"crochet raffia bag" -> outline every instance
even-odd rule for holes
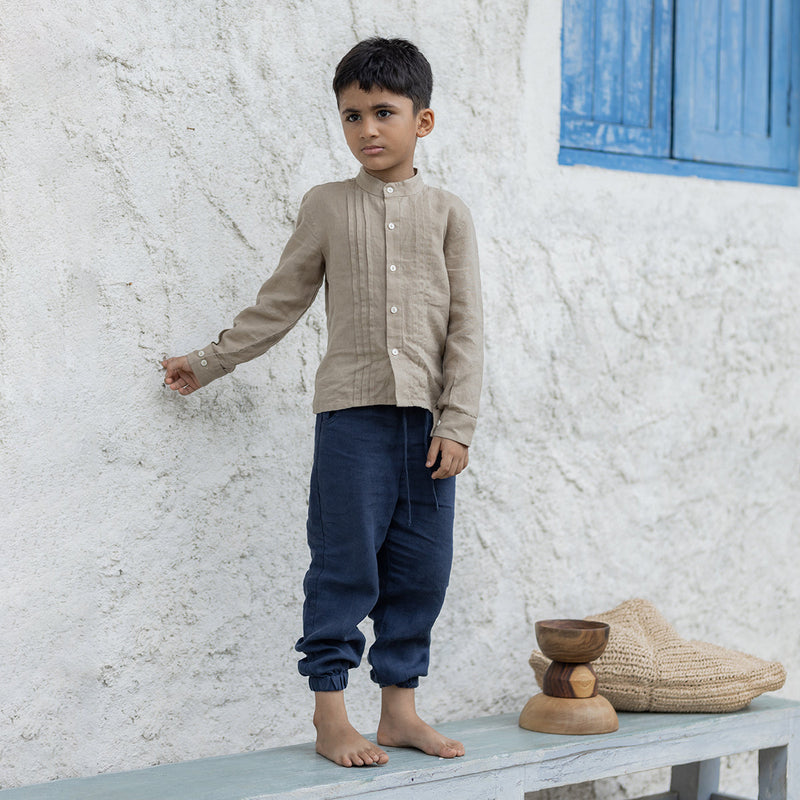
[[[725,712],[739,710],[761,693],[781,689],[787,676],[782,665],[704,642],[683,640],[649,601],[638,599],[625,602],[609,612],[586,618],[611,625],[607,649],[593,664],[599,679],[598,692],[608,699],[617,711],[699,712]],[[550,662],[540,651],[534,651],[529,659],[539,685]]]

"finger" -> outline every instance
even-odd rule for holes
[[[174,364],[174,359],[169,359],[162,362],[166,371],[164,381],[169,384],[176,380],[179,376],[179,371]]]
[[[185,367],[180,370],[179,376],[181,379],[181,383],[184,383],[192,389],[197,389],[201,387],[193,371],[189,367]]]
[[[468,461],[468,453],[464,452],[463,454],[459,453],[456,455],[449,456],[450,460],[449,463],[443,455],[443,463],[447,468],[447,472],[439,477],[443,478],[455,476],[461,473],[466,468]]]
[[[166,380],[164,382],[166,386],[174,391],[182,392],[186,389],[191,388],[191,383],[186,376],[179,373],[164,379]]]
[[[443,453],[441,459],[439,468],[436,471],[432,476],[435,479],[440,479],[453,476],[453,472],[451,471],[453,462],[453,457]]]
[[[164,358],[161,363],[167,374],[174,375],[189,367],[188,366],[188,361],[184,355],[180,357],[174,357]]]

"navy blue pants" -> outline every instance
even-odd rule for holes
[[[297,665],[313,691],[334,691],[346,688],[349,668],[359,666],[366,642],[357,625],[368,616],[373,620],[375,640],[368,655],[372,680],[382,686],[417,687],[419,677],[428,674],[430,632],[443,604],[451,567],[455,488],[455,477],[433,481],[431,468],[425,466],[432,420],[429,410],[388,406],[370,406],[317,414],[307,530],[312,561],[304,579],[303,635],[295,647],[306,655]]]

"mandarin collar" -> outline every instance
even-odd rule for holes
[[[424,188],[424,183],[420,174],[416,167],[414,176],[403,181],[393,182],[385,182],[371,175],[362,167],[356,178],[356,182],[360,188],[373,195],[384,197],[395,197],[406,196],[418,193]]]

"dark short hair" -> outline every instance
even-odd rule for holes
[[[356,83],[362,91],[369,92],[375,87],[408,97],[413,101],[414,113],[430,106],[433,81],[430,64],[418,48],[411,42],[399,38],[389,39],[374,37],[362,41],[352,48],[339,62],[333,78],[333,90],[338,100],[342,91]]]

